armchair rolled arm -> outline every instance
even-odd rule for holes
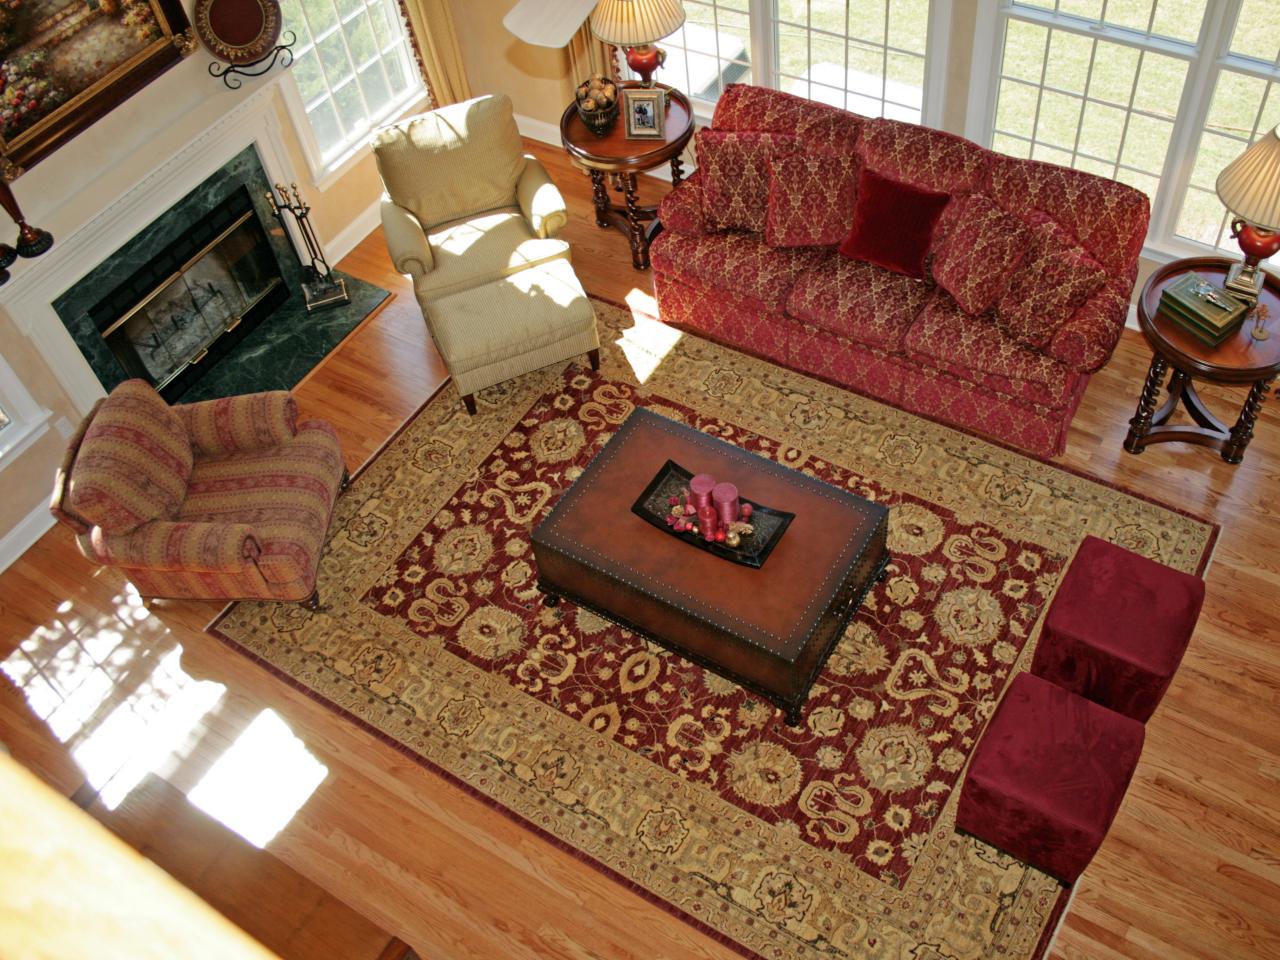
[[[90,558],[104,565],[159,571],[235,574],[256,562],[261,553],[261,547],[250,526],[242,523],[151,521],[128,533],[112,535],[95,526],[80,542],[92,552]]]
[[[1094,373],[1106,364],[1117,346],[1127,319],[1129,300],[1123,291],[1132,287],[1132,280],[1127,285],[1113,280],[1086,301],[1055,333],[1044,352],[1079,373]]]
[[[381,205],[381,217],[385,239],[395,269],[402,274],[407,273],[417,277],[430,272],[434,266],[434,259],[422,224],[413,213],[384,196]]]
[[[698,236],[709,233],[702,210],[702,192],[699,174],[695,172],[692,176],[670,191],[660,202],[658,210],[658,218],[666,230],[690,236]]]
[[[517,183],[517,201],[524,217],[535,235],[544,239],[554,237],[567,223],[567,209],[564,198],[539,161],[531,155],[525,155],[525,167]]]
[[[183,423],[196,453],[204,455],[219,455],[270,448],[293,438],[297,432],[298,410],[296,402],[288,391],[268,391],[254,394],[235,396],[187,404],[179,404],[172,407]]]

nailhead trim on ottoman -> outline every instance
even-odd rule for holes
[[[1115,816],[1139,759],[1144,738],[1144,725],[1062,689],[1029,673],[1022,673],[1012,681],[973,754],[957,810],[956,827],[1067,883],[1074,883],[1099,848]]]
[[[1168,567],[1089,535],[1082,543],[1061,584],[1045,620],[1032,667],[1034,674],[1138,721],[1146,722],[1159,704],[1178,667],[1196,625],[1204,596],[1204,580]]]

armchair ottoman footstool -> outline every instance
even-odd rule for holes
[[[1081,696],[1145,723],[1156,709],[1180,663],[1196,625],[1206,590],[1202,578],[1178,571],[1090,535],[1084,539],[1061,584],[1047,614],[1030,672]]]
[[[555,260],[495,281],[448,295],[425,304],[428,325],[468,412],[476,414],[474,394],[481,389],[580,354],[588,355],[593,369],[599,369],[599,344],[594,311],[568,260]]]
[[[958,828],[1069,884],[1074,883],[1099,848],[1117,812],[1138,761],[1144,738],[1144,725],[1025,672],[1013,679],[973,754],[958,806],[956,824]]]

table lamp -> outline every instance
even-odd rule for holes
[[[1257,303],[1265,275],[1258,264],[1280,250],[1280,137],[1273,128],[1255,142],[1221,171],[1216,182],[1216,191],[1222,202],[1233,215],[1231,237],[1236,239],[1244,255],[1244,262],[1231,266],[1224,287],[1236,297],[1250,304]]]
[[[624,49],[628,66],[640,77],[643,86],[653,87],[653,72],[665,61],[666,52],[654,45],[656,41],[677,31],[685,23],[685,12],[681,0],[600,0],[590,17],[591,31],[601,41]]]

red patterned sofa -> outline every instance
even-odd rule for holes
[[[874,120],[765,88],[731,84],[719,100],[710,129],[698,133],[699,169],[665,198],[658,213],[661,226],[651,248],[656,294],[662,320],[911,411],[1005,441],[1042,456],[1058,455],[1090,374],[1107,362],[1122,331],[1150,213],[1145,195],[1120,183],[1059,166],[1003,156],[941,131],[884,119]],[[857,182],[844,174],[859,169],[952,197],[935,226],[922,280],[837,253],[835,245],[850,225]],[[975,236],[966,204],[993,212],[1001,236]],[[728,140],[769,151],[767,167],[723,152]],[[951,233],[950,284],[941,285],[934,269]],[[956,295],[971,279],[980,296]],[[709,166],[714,145],[718,167]]]

